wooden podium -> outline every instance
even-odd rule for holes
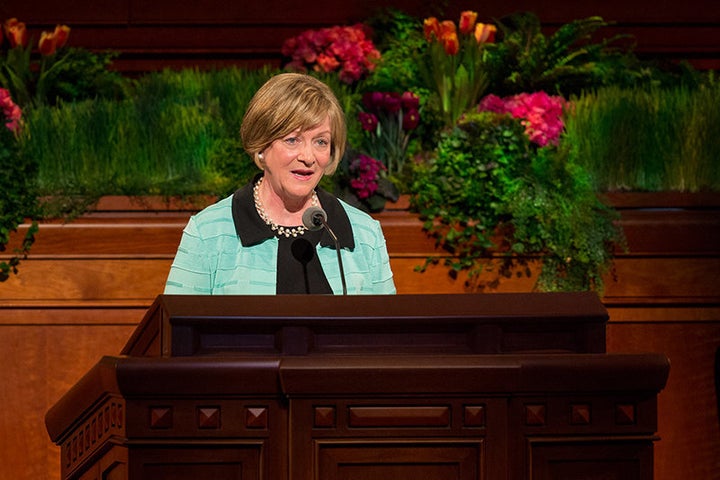
[[[605,354],[606,311],[594,293],[567,294],[415,295],[379,296],[159,296],[119,356],[104,357],[45,416],[51,439],[60,446],[62,479],[163,479],[364,480],[651,479],[653,475],[653,444],[657,427],[656,396],[666,383],[670,364],[664,354]]]

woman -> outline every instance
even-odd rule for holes
[[[240,133],[244,148],[262,172],[251,183],[192,217],[185,228],[165,286],[166,294],[337,294],[346,292],[352,294],[396,294],[384,237],[379,223],[367,214],[341,201],[317,186],[323,176],[334,173],[344,152],[346,133],[344,114],[330,87],[310,76],[285,72],[271,78],[255,94],[244,116]],[[311,206],[320,207],[326,212],[327,224],[336,236],[340,246],[341,265],[332,237],[326,229],[310,230],[303,226],[302,215]]]

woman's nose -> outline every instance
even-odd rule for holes
[[[298,160],[302,161],[302,162],[307,164],[311,164],[315,162],[315,155],[312,146],[311,142],[302,142],[300,150],[298,156]]]

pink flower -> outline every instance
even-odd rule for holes
[[[488,111],[498,113],[506,113],[505,102],[499,97],[493,94],[489,94],[482,99],[481,100],[478,106],[478,111]]]
[[[493,95],[489,95],[482,99],[478,107],[478,111],[489,111],[499,113],[508,113],[515,118],[521,119],[521,123],[525,128],[525,132],[529,139],[540,146],[545,146],[549,144],[557,145],[564,126],[562,115],[567,102],[561,96],[551,96],[543,91],[531,93],[523,93],[502,99]]]
[[[13,132],[17,132],[20,128],[22,113],[20,107],[16,104],[13,101],[8,90],[0,88],[0,106],[6,119],[6,127]]]

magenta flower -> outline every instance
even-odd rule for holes
[[[418,95],[410,91],[405,91],[401,96],[402,107],[407,110],[419,110],[419,99]]]
[[[378,124],[378,120],[376,116],[372,113],[364,112],[359,112],[358,116],[361,123],[363,129],[370,132],[374,132]]]
[[[350,173],[356,176],[350,180],[350,184],[359,199],[367,199],[377,191],[378,187],[379,173],[386,168],[381,162],[367,155],[361,154],[353,160],[350,166]]]
[[[383,108],[390,113],[396,113],[400,111],[402,107],[401,98],[399,94],[394,92],[386,92],[384,96],[383,103]]]
[[[8,129],[15,133],[20,129],[22,113],[19,106],[13,102],[9,91],[3,88],[0,88],[0,106],[6,120],[5,124]]]
[[[405,160],[407,148],[410,136],[409,131],[418,127],[420,121],[419,106],[419,98],[415,93],[408,91],[403,93],[374,91],[363,94],[362,101],[363,111],[358,114],[358,118],[366,132],[362,150],[372,157],[382,160],[389,173],[394,174],[402,171]]]
[[[369,111],[375,111],[381,108],[383,104],[384,98],[384,92],[374,91],[376,92],[369,92],[364,94],[362,98],[362,103],[365,109]]]
[[[516,118],[521,120],[521,124],[525,127],[525,133],[531,141],[542,147],[549,144],[556,145],[564,128],[562,117],[563,112],[566,106],[566,102],[561,96],[551,96],[543,91],[531,93],[523,93],[502,99],[494,95],[489,95],[482,99],[478,106],[478,111],[489,111],[499,113],[507,113]]]
[[[411,109],[406,112],[403,117],[402,130],[413,130],[418,126],[420,119],[419,111],[416,109]]]
[[[478,106],[478,111],[488,111],[498,113],[507,113],[505,103],[501,98],[493,94],[489,94],[483,98],[480,102]]]

